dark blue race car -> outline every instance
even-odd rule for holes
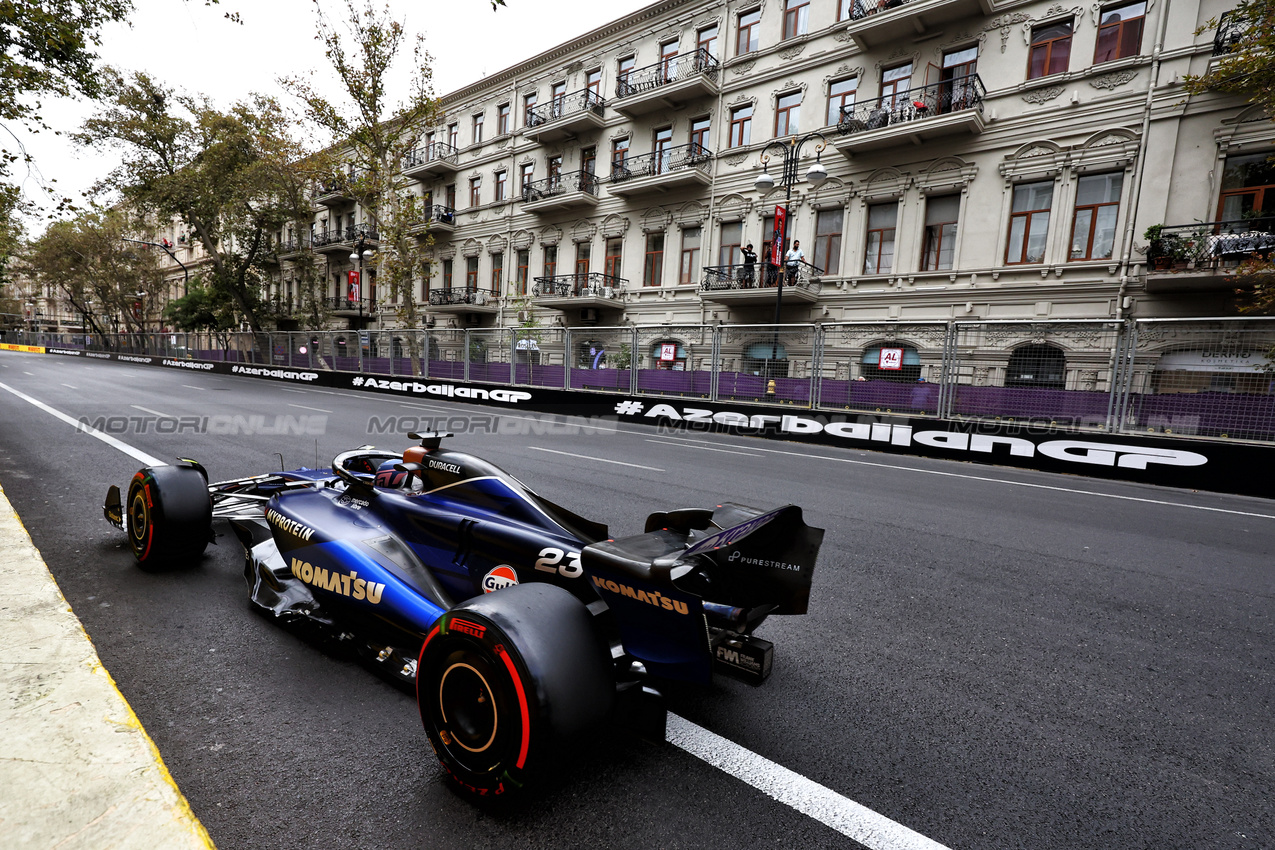
[[[807,526],[793,504],[767,511],[731,504],[651,513],[641,535],[615,540],[605,528],[537,495],[510,474],[475,456],[440,447],[445,434],[411,435],[418,443],[399,455],[364,446],[337,456],[330,470],[305,468],[210,484],[205,469],[193,460],[142,469],[134,477],[122,502],[118,487],[110,488],[104,509],[107,520],[127,532],[135,558],[144,569],[195,563],[214,536],[213,520],[226,518],[245,548],[245,575],[253,606],[330,644],[347,647],[402,684],[415,688],[422,721],[439,760],[462,790],[479,797],[516,791],[599,724],[618,719],[662,740],[665,712],[655,683],[659,678],[707,683],[715,671],[759,685],[771,672],[772,644],[752,634],[769,614],[805,614],[823,530]]]

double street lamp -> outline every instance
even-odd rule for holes
[[[815,146],[816,160],[805,174],[806,183],[817,189],[828,177],[826,169],[821,163],[820,156],[829,143],[822,134],[815,132],[799,138],[794,136],[787,140],[776,140],[769,143],[759,155],[764,172],[755,179],[754,187],[763,194],[772,190],[777,183],[768,170],[772,156],[781,157],[780,179],[785,187],[785,199],[782,211],[776,210],[772,247],[772,256],[768,259],[774,266],[779,266],[774,321],[774,335],[772,345],[772,357],[767,371],[773,376],[777,357],[779,325],[781,321],[783,288],[787,270],[782,265],[789,216],[792,188],[798,179],[798,168],[804,146],[813,140],[817,140]],[[773,377],[768,384],[767,394],[773,396],[774,392]]]
[[[359,318],[359,325],[362,329],[363,309],[363,270],[364,262],[372,260],[375,255],[374,249],[367,243],[366,235],[361,233],[358,237],[353,250],[349,257],[351,264],[358,263],[358,274],[355,295],[358,302]]]

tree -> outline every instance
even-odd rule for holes
[[[393,18],[387,6],[379,10],[369,2],[360,11],[353,0],[346,0],[346,33],[340,32],[315,0],[320,41],[346,95],[345,103],[336,103],[322,96],[310,81],[294,77],[281,82],[303,102],[307,118],[328,136],[339,158],[349,163],[346,172],[331,175],[342,183],[344,190],[358,202],[374,226],[381,246],[377,258],[377,280],[400,306],[398,319],[409,328],[419,326],[421,317],[414,296],[415,281],[430,272],[427,257],[428,238],[421,240],[427,222],[421,198],[400,183],[400,162],[419,142],[422,130],[436,115],[436,102],[431,93],[429,56],[418,33],[414,45],[411,84],[405,100],[395,102],[387,88],[387,75],[403,51],[406,34],[402,23]],[[415,335],[409,337],[410,358],[418,365],[420,353]]]
[[[1227,14],[1227,32],[1233,35],[1223,46],[1229,50],[1215,61],[1205,75],[1188,75],[1183,79],[1186,90],[1194,95],[1214,90],[1243,96],[1251,103],[1261,106],[1269,116],[1275,119],[1275,0],[1243,0]],[[1202,26],[1198,32],[1219,28],[1219,19],[1212,18]]]
[[[268,281],[269,236],[281,226],[303,215],[279,180],[302,151],[289,137],[292,118],[271,98],[258,95],[223,112],[204,98],[176,93],[142,72],[127,78],[110,69],[104,74],[103,89],[107,103],[74,137],[83,144],[120,149],[123,163],[96,187],[99,192],[115,191],[129,204],[159,222],[182,220],[209,256],[205,277],[209,288],[228,297],[254,332],[263,329],[258,313],[264,284]]]
[[[139,290],[145,299],[159,298],[163,285],[162,274],[154,253],[126,243],[123,238],[138,226],[122,209],[89,211],[73,220],[54,222],[40,238],[32,243],[26,257],[28,272],[40,283],[61,292],[71,309],[87,317],[89,326],[96,333],[106,332],[104,317],[111,317],[130,330],[139,330],[141,326],[135,307]]]
[[[236,325],[234,305],[225,294],[199,284],[191,287],[187,295],[172,301],[163,313],[176,329],[186,331],[224,331],[233,329]]]

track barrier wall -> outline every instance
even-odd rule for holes
[[[1275,462],[1275,319],[1196,320],[909,323],[874,322],[809,325],[714,325],[293,332],[238,334],[157,333],[101,336],[8,332],[0,348],[212,372],[419,397],[439,397],[575,416],[603,417],[851,446],[1271,497],[1275,489],[1258,471]]]

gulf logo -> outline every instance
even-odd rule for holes
[[[507,565],[501,565],[488,572],[482,580],[481,585],[484,593],[490,593],[500,589],[518,584],[517,573],[513,568]]]

